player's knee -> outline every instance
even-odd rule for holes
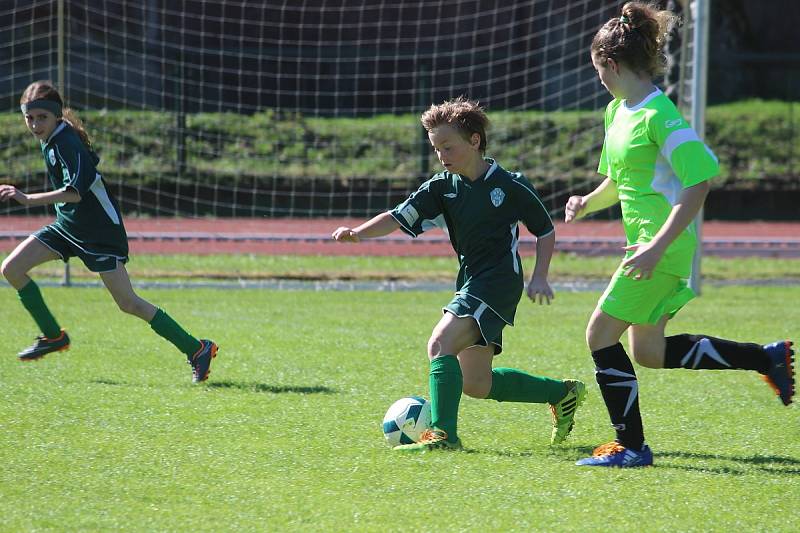
[[[593,351],[597,349],[596,345],[600,342],[601,332],[600,328],[596,327],[594,319],[594,315],[587,325],[585,332],[585,341],[587,346]]]
[[[586,329],[586,335],[585,339],[588,348],[593,352],[603,348],[609,345],[608,341],[600,334],[595,330],[590,327]]]
[[[434,333],[429,339],[427,345],[427,353],[430,360],[431,360],[443,354],[442,349],[442,340],[440,336]]]
[[[140,299],[133,297],[121,297],[116,299],[116,302],[120,310],[125,313],[137,316],[141,315],[141,310]]]
[[[130,314],[135,314],[135,305],[129,300],[117,300],[116,302],[120,310],[125,313]]]
[[[2,264],[0,264],[0,271],[5,278],[8,278],[10,274],[10,258],[7,257],[7,258],[2,261]]]
[[[5,278],[10,281],[26,273],[22,272],[21,273],[19,268],[17,268],[16,263],[13,259],[14,258],[10,256],[4,259],[0,267],[0,271]]]
[[[662,364],[662,355],[658,351],[648,347],[638,346],[633,346],[633,359],[640,365],[649,368],[661,368]]]
[[[471,379],[464,375],[464,379],[462,387],[462,392],[467,396],[478,399],[484,399],[488,396],[491,389],[491,380],[488,381],[484,379]]]

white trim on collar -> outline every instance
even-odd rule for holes
[[[635,111],[643,107],[650,101],[663,93],[657,86],[655,90],[645,97],[644,99],[634,106],[627,106],[627,100],[623,101],[623,105],[626,110],[631,111]]]
[[[66,127],[66,124],[63,120],[54,130],[48,138],[47,140],[42,142],[43,146],[47,144],[59,133]]]
[[[490,167],[487,171],[483,179],[484,181],[489,178],[489,177],[498,167],[498,163],[497,165],[496,161],[492,161],[492,163]]]

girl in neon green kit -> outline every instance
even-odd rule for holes
[[[624,4],[620,17],[609,20],[594,37],[591,49],[592,62],[604,87],[615,97],[605,112],[605,138],[598,171],[607,177],[590,195],[569,197],[564,216],[568,223],[620,202],[627,243],[626,256],[612,278],[587,326],[586,336],[596,367],[596,375],[617,439],[596,449],[592,457],[578,461],[577,465],[628,467],[652,465],[652,453],[645,443],[638,401],[638,382],[631,362],[619,340],[626,329],[635,361],[649,368],[744,369],[760,372],[786,405],[790,405],[794,391],[792,342],[779,341],[766,346],[720,339],[705,335],[685,334],[665,337],[666,323],[694,294],[687,284],[697,240],[692,222],[702,206],[709,189],[708,180],[719,173],[717,159],[680,114],[674,105],[651,81],[663,70],[663,41],[675,19],[674,15],[638,1]]]

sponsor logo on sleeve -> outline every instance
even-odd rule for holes
[[[419,214],[417,210],[408,202],[400,211],[400,215],[404,218],[406,222],[409,226],[413,226],[419,218]]]
[[[455,301],[457,305],[467,310],[470,310],[471,308],[470,304],[465,299],[461,298],[457,298]]]
[[[53,147],[48,152],[48,159],[50,163],[53,167],[56,163],[56,158]]]
[[[665,121],[665,126],[667,129],[671,129],[681,124],[684,121],[680,118],[676,119],[674,119]]]
[[[453,199],[457,197],[457,193],[446,193],[443,195],[447,198]]]

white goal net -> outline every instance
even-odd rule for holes
[[[0,139],[8,179],[29,191],[44,188],[42,162],[31,138],[27,137],[18,110],[19,95],[33,79],[55,80],[87,126],[102,159],[101,170],[113,187],[126,215],[209,217],[298,217],[369,216],[394,205],[437,168],[417,117],[430,104],[464,94],[485,104],[493,121],[487,152],[507,168],[526,173],[556,216],[569,192],[588,190],[596,181],[596,162],[602,140],[602,109],[610,99],[590,64],[589,43],[600,25],[618,13],[622,2],[605,0],[527,0],[523,1],[427,0],[362,1],[122,0],[7,0],[0,3],[0,97],[5,111]],[[675,67],[665,82],[677,96],[677,79],[682,33],[672,48]],[[42,214],[42,210],[2,204],[0,214]],[[680,11],[682,2],[670,1],[667,6]]]

